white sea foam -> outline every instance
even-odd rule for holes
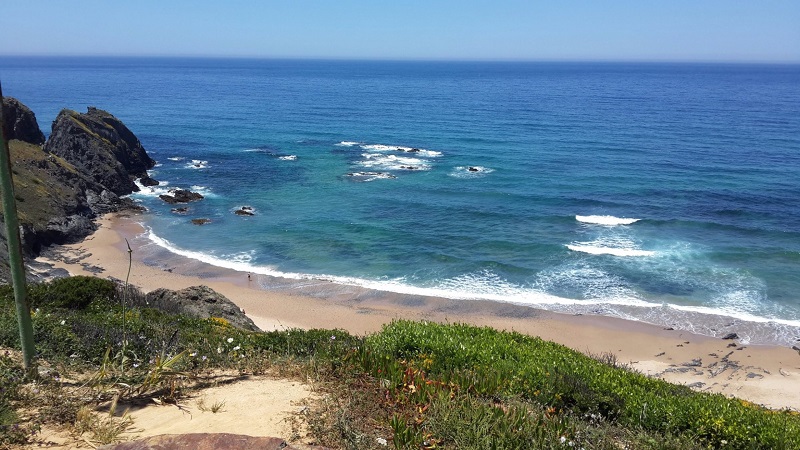
[[[587,245],[568,244],[565,246],[571,250],[596,255],[601,255],[605,254],[622,257],[631,257],[652,256],[656,254],[656,252],[652,251],[636,249],[607,247]]]
[[[336,144],[334,145],[338,146],[347,147],[351,147],[356,145],[360,145],[361,144],[360,142],[348,141],[343,141]]]
[[[184,157],[169,157],[166,159],[173,161],[181,161],[185,159]]]
[[[217,197],[217,195],[213,192],[208,187],[196,185],[192,185],[190,188],[191,191],[196,192],[204,196],[205,197]]]
[[[585,223],[609,226],[624,225],[630,225],[642,219],[628,218],[621,218],[608,215],[594,215],[586,216],[576,215],[575,217],[577,221]]]
[[[430,150],[413,147],[398,146],[379,144],[361,144],[361,148],[365,150],[383,152],[396,151],[415,154],[419,156],[429,158],[442,156],[441,152]]]
[[[277,159],[281,160],[288,161],[293,161],[297,159],[297,156],[295,155],[287,155],[285,156],[281,156]]]
[[[157,197],[163,194],[168,194],[169,190],[169,181],[160,181],[160,184],[156,186],[146,186],[142,185],[139,179],[133,181],[140,190],[130,195],[133,197]]]
[[[351,172],[346,175],[358,181],[367,182],[374,181],[380,179],[394,179],[397,177],[392,174],[384,172]]]
[[[208,162],[209,161],[201,160],[190,160],[192,161],[185,166],[186,168],[195,169],[204,169],[209,167]]]
[[[418,158],[407,157],[403,157],[391,154],[373,153],[366,153],[362,154],[365,159],[357,163],[363,167],[372,168],[379,168],[385,170],[430,170],[430,165],[428,162]]]
[[[791,320],[763,317],[731,308],[714,308],[702,306],[688,306],[646,301],[623,290],[610,297],[605,289],[599,289],[597,298],[578,299],[566,298],[549,294],[534,286],[525,287],[511,283],[488,270],[436,281],[436,287],[421,287],[408,284],[404,278],[374,280],[321,274],[317,275],[281,271],[265,266],[256,266],[252,264],[254,253],[248,252],[217,256],[199,252],[185,250],[158,236],[149,227],[146,236],[153,243],[175,254],[220,267],[248,273],[260,274],[292,280],[327,281],[342,285],[359,287],[401,294],[440,297],[458,300],[486,300],[538,307],[560,311],[584,311],[590,314],[602,313],[631,320],[640,320],[648,315],[645,311],[653,311],[654,317],[670,316],[670,310],[679,312],[673,314],[689,313],[720,317],[724,324],[726,318],[767,325],[770,329],[775,328],[773,340],[793,339],[800,327],[800,320]],[[681,323],[682,329],[712,335],[716,334],[712,329],[700,328],[694,329],[691,323]],[[613,279],[605,279],[602,274],[596,273],[592,276],[601,284],[614,284]],[[630,308],[641,313],[625,312]],[[580,272],[567,276],[581,276]]]
[[[475,178],[484,176],[495,171],[494,169],[489,168],[481,166],[456,166],[449,174],[449,176],[457,178]]]

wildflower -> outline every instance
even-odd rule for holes
[[[565,436],[561,436],[560,438],[560,442],[562,445],[565,444],[567,440]]]
[[[141,365],[138,363],[133,363],[133,368],[137,368]]]
[[[335,335],[333,335],[329,338],[332,340],[335,340],[336,339]]]
[[[222,353],[222,348],[220,347],[217,348],[217,353],[220,354]]]
[[[193,352],[188,355],[191,357],[195,357],[197,354],[197,352]]]
[[[379,445],[383,446],[387,446],[388,444],[387,440],[383,438],[379,437],[375,439],[377,440],[376,441]]]
[[[65,322],[65,320],[61,320],[60,325],[65,325],[66,320]]]
[[[207,360],[207,356],[203,355],[202,358],[203,361],[206,361]]]
[[[234,347],[233,350],[236,351],[240,350],[240,346],[238,345]]]
[[[231,337],[230,337],[226,339],[228,340],[226,341],[229,343],[231,343],[235,340]]]

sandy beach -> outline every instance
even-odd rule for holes
[[[375,292],[348,287],[342,289],[340,295],[313,296],[314,283],[324,284],[328,281],[310,281],[305,289],[289,289],[278,279],[215,267],[171,254],[157,261],[143,247],[152,245],[142,235],[144,230],[133,215],[108,215],[99,220],[99,230],[81,243],[57,247],[49,257],[37,259],[74,274],[125,279],[128,271],[127,238],[132,250],[132,264],[129,281],[146,292],[159,288],[181,289],[189,286],[206,285],[225,295],[239,306],[265,331],[292,328],[340,328],[355,334],[372,333],[394,319],[429,320],[443,322],[460,322],[521,332],[551,340],[585,353],[593,354],[612,353],[620,363],[627,364],[643,373],[677,383],[689,385],[698,390],[733,396],[773,408],[800,408],[800,353],[788,347],[743,345],[736,341],[713,338],[636,322],[600,316],[559,314],[516,305],[484,301],[463,301]]]

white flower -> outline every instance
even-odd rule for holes
[[[230,343],[231,343],[235,340],[232,337],[231,338],[227,338],[227,342]]]
[[[387,440],[383,438],[379,437],[375,439],[377,440],[376,441],[379,445],[383,446],[387,446],[388,444]]]
[[[239,347],[238,345],[234,347],[233,350],[236,351],[240,350],[240,345]]]
[[[197,352],[193,352],[188,355],[191,357],[195,357],[197,354]]]
[[[222,353],[222,348],[220,347],[217,348],[217,353],[220,354]]]
[[[65,320],[62,320],[60,323],[61,325],[65,325]]]
[[[560,438],[560,442],[561,444],[565,444],[567,440],[565,436],[561,436]]]

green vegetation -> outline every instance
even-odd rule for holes
[[[186,389],[214,371],[231,370],[243,374],[274,372],[314,383],[327,396],[304,414],[311,434],[319,444],[337,448],[400,448],[484,449],[488,448],[591,449],[800,449],[800,418],[795,412],[767,410],[743,401],[702,393],[650,378],[536,338],[466,325],[400,321],[388,325],[380,332],[361,339],[339,330],[296,330],[256,333],[235,329],[222,319],[194,319],[149,308],[139,292],[128,290],[124,312],[128,341],[123,348],[122,286],[97,278],[76,277],[30,287],[38,353],[57,373],[38,382],[36,396],[22,383],[21,370],[11,356],[0,356],[0,447],[28,440],[39,425],[53,422],[72,425],[76,431],[91,431],[94,442],[112,442],[130,423],[125,414],[121,418],[93,416],[87,408],[103,401],[142,397],[177,402],[184,401]],[[0,347],[15,348],[18,344],[10,288],[0,288]],[[37,409],[36,419],[24,419],[21,410]],[[62,377],[82,380],[68,387]],[[204,405],[221,412],[224,404]]]

